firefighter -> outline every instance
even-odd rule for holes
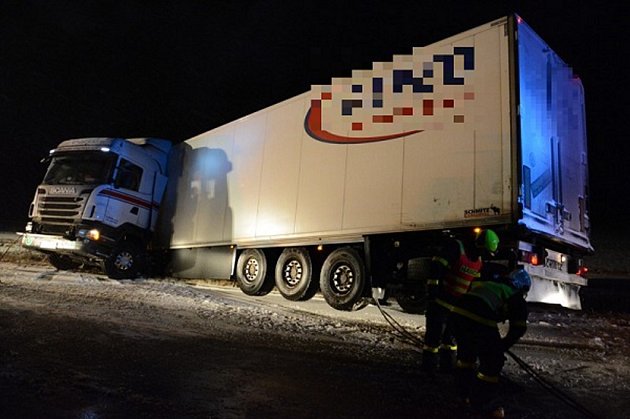
[[[482,258],[486,252],[492,255],[498,250],[499,238],[493,230],[486,229],[477,231],[475,239],[465,244],[460,240],[452,238],[446,242],[440,254],[432,259],[430,276],[427,282],[428,301],[426,315],[426,330],[423,349],[422,370],[433,374],[438,368],[447,371],[454,367],[457,347],[448,322],[449,313],[455,301],[462,295],[467,292],[472,282],[480,277],[483,263]]]
[[[525,334],[528,313],[525,297],[531,285],[531,277],[520,267],[498,281],[482,281],[474,283],[468,293],[462,296],[453,307],[451,319],[454,334],[458,344],[457,363],[455,373],[456,386],[460,400],[470,406],[475,412],[495,418],[503,418],[505,414],[497,398],[499,378],[505,359],[504,353]],[[496,323],[509,320],[509,330],[503,339]],[[478,369],[474,369],[478,360]]]

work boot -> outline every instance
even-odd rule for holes
[[[456,404],[460,407],[460,409],[468,412],[472,412],[472,407],[471,403],[470,398],[466,397],[462,398],[458,396]]]
[[[474,381],[476,370],[471,366],[470,368],[466,367],[458,367],[454,369],[453,373],[455,381],[456,391],[458,396],[461,400],[465,400],[470,407],[471,403],[470,397],[471,395],[471,388]]]
[[[471,390],[471,402],[475,408],[476,408],[481,412],[484,417],[501,419],[505,417],[504,409],[499,405],[498,394],[499,385],[496,383],[485,381],[479,378],[479,373]]]
[[[491,411],[489,417],[493,419],[501,419],[505,418],[505,412],[503,407],[497,407]]]
[[[433,374],[437,371],[438,367],[438,354],[430,351],[424,350],[423,355],[421,367],[422,371]]]
[[[456,354],[457,354],[455,350],[447,349],[442,349],[441,347],[439,354],[440,358],[440,362],[439,366],[441,371],[446,372],[450,372],[454,369],[456,362]]]

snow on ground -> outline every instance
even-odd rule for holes
[[[382,339],[388,333],[383,319],[374,305],[360,312],[337,312],[327,307],[322,298],[318,297],[313,301],[300,303],[287,301],[276,293],[258,299],[246,296],[237,289],[229,286],[212,286],[211,282],[194,287],[175,279],[144,279],[133,281],[115,281],[98,274],[61,272],[45,265],[20,266],[9,263],[0,263],[0,279],[2,283],[2,298],[5,305],[13,304],[24,309],[42,311],[59,316],[79,315],[103,322],[115,323],[125,328],[145,330],[148,337],[162,335],[203,336],[204,325],[212,320],[214,338],[218,333],[227,341],[246,330],[250,339],[264,341],[272,338],[294,346],[297,341],[307,345],[312,336],[330,343],[350,343],[367,348],[361,354],[368,357],[377,354],[381,345],[390,348],[394,339]],[[398,312],[400,322],[419,336],[423,323],[418,317]],[[28,293],[31,297],[27,307],[25,301],[11,301],[11,290],[18,287],[21,295]],[[90,300],[90,313],[73,313],[77,302]],[[134,318],[124,309],[134,306]]]
[[[0,306],[5,310],[21,312],[28,311],[55,318],[71,318],[115,326],[114,330],[125,337],[146,340],[160,340],[178,338],[211,338],[242,345],[245,340],[254,345],[268,346],[306,353],[340,353],[362,361],[419,368],[419,347],[396,338],[374,305],[356,312],[346,313],[332,310],[320,299],[300,303],[287,301],[275,292],[262,298],[247,297],[228,284],[199,283],[195,286],[173,279],[144,279],[137,281],[114,281],[99,274],[57,271],[43,264],[21,264],[0,262]],[[539,374],[593,411],[606,413],[599,417],[630,418],[630,358],[627,349],[630,345],[630,316],[626,314],[609,314],[577,312],[562,309],[544,311],[533,306],[527,335],[512,351]],[[508,405],[517,417],[561,417],[571,411],[546,392],[510,360],[504,369],[506,386],[510,387]],[[424,330],[424,317],[402,314],[395,305],[385,308],[410,334],[420,338]],[[553,414],[540,416],[531,412],[532,405],[553,406]]]
[[[116,325],[118,333],[150,339],[164,339],[169,336],[220,338],[226,342],[242,342],[244,337],[255,344],[276,346],[306,352],[333,351],[337,348],[359,359],[418,368],[420,348],[397,337],[374,305],[352,313],[333,311],[319,296],[308,302],[292,302],[285,300],[276,292],[261,298],[247,297],[230,284],[199,281],[192,284],[169,278],[142,279],[137,281],[115,281],[96,273],[60,272],[45,264],[41,258],[24,253],[5,240],[0,252],[0,304],[4,310],[30,311],[61,317],[72,317]],[[512,351],[539,374],[602,417],[630,418],[630,351],[630,316],[626,313],[578,312],[557,308],[533,306],[527,334]],[[510,402],[511,408],[519,412],[519,405],[557,406],[558,402],[550,393],[543,390],[510,359],[504,371],[508,385],[528,389],[528,395],[517,394]],[[424,331],[424,317],[404,314],[395,305],[385,308],[413,337],[421,338]],[[535,416],[523,406],[517,417],[562,417],[562,415]]]

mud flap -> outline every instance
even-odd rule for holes
[[[582,284],[569,283],[542,278],[538,276],[530,274],[532,281],[532,286],[527,295],[526,301],[550,304],[557,304],[570,309],[581,310],[582,308],[579,292]]]

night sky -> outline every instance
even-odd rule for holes
[[[352,69],[370,69],[373,61],[391,61],[392,54],[409,54],[413,46],[423,46],[516,11],[572,67],[585,86],[591,186],[591,218],[594,229],[603,229],[619,218],[628,216],[630,141],[627,134],[629,89],[627,79],[628,44],[627,15],[616,2],[463,0],[457,1],[281,1],[177,0],[166,2],[146,0],[96,1],[0,0],[0,171],[2,180],[0,214],[1,224],[21,227],[27,220],[26,215],[33,193],[45,170],[39,161],[61,140],[88,136],[161,137],[179,142],[237,118],[309,90],[312,84],[329,84],[332,77],[349,77]]]

